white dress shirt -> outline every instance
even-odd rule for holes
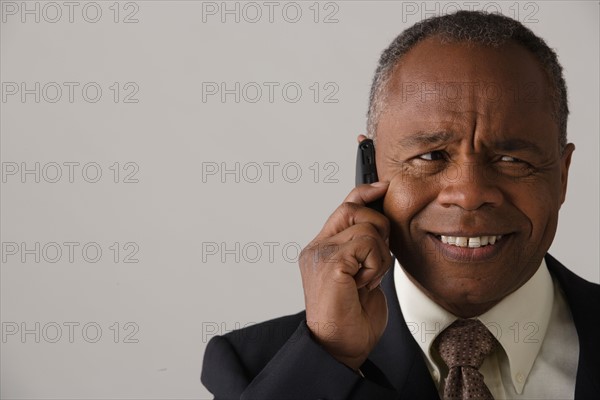
[[[495,399],[573,399],[574,394],[579,348],[578,338],[571,314],[561,289],[551,276],[543,259],[536,273],[523,285],[485,313],[477,317],[490,331],[500,344],[492,354],[486,358],[480,370],[489,389]],[[438,334],[458,318],[427,297],[409,278],[396,259],[394,269],[396,289],[401,309],[408,327],[420,347],[430,373],[441,396],[445,379],[449,371],[432,345]]]

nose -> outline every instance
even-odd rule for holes
[[[442,187],[438,195],[438,201],[443,207],[457,206],[469,211],[476,210],[485,205],[497,207],[501,205],[503,200],[503,195],[494,176],[490,173],[487,165],[474,162],[451,163],[443,175],[441,183]]]

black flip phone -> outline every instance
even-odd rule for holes
[[[373,141],[370,139],[364,139],[358,146],[356,166],[356,178],[355,183],[356,185],[373,183],[378,181],[378,178],[375,159],[375,149]],[[367,205],[367,206],[383,214],[383,199],[381,198]]]

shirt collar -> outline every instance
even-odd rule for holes
[[[521,393],[543,341],[550,318],[554,296],[554,290],[551,276],[543,259],[540,266],[534,275],[518,289],[504,298],[499,303],[483,314],[477,317],[491,332],[502,346],[507,356],[513,384],[517,393]],[[396,258],[394,269],[396,290],[400,307],[409,330],[425,355],[428,367],[435,377],[439,377],[440,369],[433,359],[431,346],[438,334],[458,318],[427,297],[408,277]]]

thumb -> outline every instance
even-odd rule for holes
[[[343,202],[349,202],[361,205],[365,205],[374,201],[375,200],[385,196],[389,185],[389,181],[380,181],[369,184],[363,184],[358,186],[349,193]]]

